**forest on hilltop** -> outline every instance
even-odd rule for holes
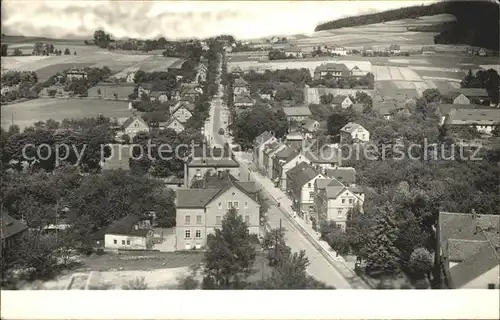
[[[376,13],[344,18],[324,23],[317,26],[314,31],[337,29],[345,27],[352,27],[385,22],[406,19],[412,19],[424,16],[428,16],[442,14],[451,14],[456,17],[456,21],[450,28],[450,23],[442,24],[443,29],[439,30],[430,29],[429,32],[441,32],[434,37],[435,44],[464,44],[482,47],[498,51],[500,35],[499,30],[500,24],[499,7],[498,3],[491,1],[465,1],[456,0],[452,1],[445,1],[428,5],[413,6],[385,11]]]

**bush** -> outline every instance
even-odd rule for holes
[[[200,282],[193,277],[195,276],[190,275],[179,279],[178,288],[178,289],[183,290],[193,290],[198,288],[200,283],[198,283]]]
[[[125,290],[146,290],[148,287],[144,277],[139,277],[141,278],[136,278],[133,280],[128,281],[125,285],[122,286],[122,289]]]

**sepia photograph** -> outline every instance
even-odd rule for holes
[[[1,4],[1,261],[2,319],[130,318],[129,307],[138,309],[137,317],[166,318],[365,318],[395,318],[498,319],[500,295],[500,4],[495,0],[373,1],[150,1],[3,0]]]

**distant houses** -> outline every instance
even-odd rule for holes
[[[368,130],[367,130],[362,126],[356,123],[350,122],[340,129],[340,139],[341,143],[365,143],[369,142],[370,138],[370,134]]]
[[[288,121],[294,121],[299,122],[307,120],[312,114],[308,106],[296,106],[294,107],[284,107],[283,110],[285,114]]]
[[[351,73],[345,64],[337,63],[323,63],[315,68],[314,73],[314,79],[325,79],[329,77],[329,76],[333,79],[338,80],[343,78],[345,79],[350,77]]]
[[[443,101],[447,103],[460,104],[470,104],[472,103],[489,105],[489,97],[488,93],[486,89],[480,88],[461,88],[459,89],[455,89],[443,96]]]

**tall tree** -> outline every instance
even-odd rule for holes
[[[399,271],[399,251],[395,245],[398,235],[398,228],[394,212],[390,204],[388,202],[378,210],[378,214],[375,218],[375,222],[370,231],[370,236],[367,245],[367,254],[366,258],[367,264],[367,269],[374,273],[378,273],[382,275],[393,275]]]
[[[216,229],[214,234],[209,235],[207,239],[207,250],[205,253],[203,275],[204,273],[203,286],[204,289],[243,289],[247,284],[246,280],[253,271],[253,266],[255,259],[255,238],[248,234],[248,228],[241,215],[239,215],[235,209],[231,209],[225,216],[220,229]]]

